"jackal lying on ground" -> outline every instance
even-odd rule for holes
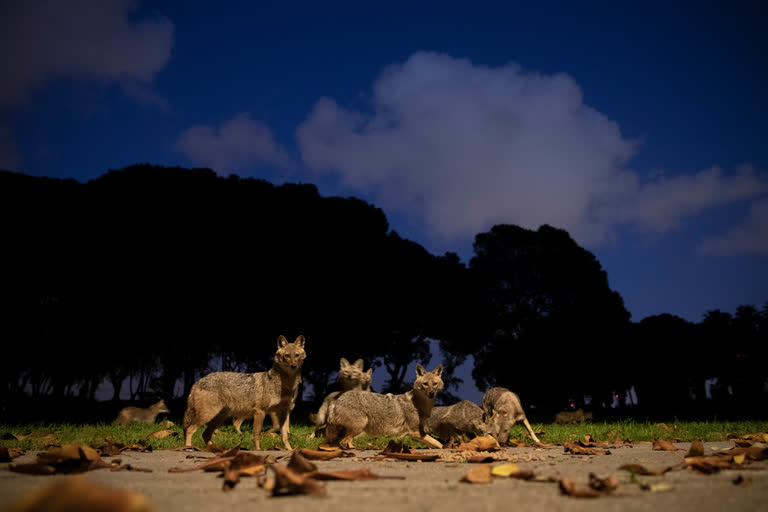
[[[487,434],[487,427],[483,420],[483,411],[479,406],[469,400],[464,400],[449,406],[442,406],[434,407],[431,414],[427,420],[427,431],[442,441],[447,441],[456,436],[460,436],[464,434],[471,434],[474,436],[482,436]]]
[[[289,415],[294,405],[301,379],[301,368],[306,356],[304,348],[305,340],[302,334],[291,344],[281,335],[277,342],[278,346],[272,367],[268,371],[255,373],[218,372],[204,376],[193,385],[189,395],[183,423],[186,445],[191,445],[193,435],[200,426],[207,423],[207,427],[203,434],[203,439],[206,444],[210,443],[214,431],[226,418],[233,417],[236,430],[242,435],[239,428],[245,418],[252,416],[254,421],[253,430],[254,450],[260,450],[260,436],[265,415],[275,412],[280,425],[284,447],[288,450],[292,449],[288,439],[289,429]]]
[[[501,444],[505,444],[508,440],[510,427],[515,423],[522,420],[524,425],[534,442],[539,442],[526,417],[519,399],[516,394],[505,388],[500,387],[496,387],[487,391],[484,396],[482,402],[482,406],[484,413],[484,421],[488,426],[489,434],[496,438]]]
[[[567,425],[582,424],[586,420],[592,420],[593,416],[593,412],[585,412],[580,408],[573,411],[563,411],[556,414],[555,419],[556,424]]]
[[[328,394],[325,398],[316,414],[310,414],[310,420],[315,424],[315,428],[309,437],[314,438],[319,428],[326,423],[329,408],[330,404],[338,398],[342,393],[353,390],[370,391],[372,372],[372,368],[363,372],[364,363],[362,359],[358,359],[352,364],[344,358],[340,358],[339,381],[341,389]]]
[[[160,413],[170,413],[169,409],[165,405],[164,400],[161,400],[147,408],[132,407],[132,406],[123,408],[119,413],[117,417],[112,423],[116,425],[124,425],[132,422],[145,423],[154,423],[157,415]]]
[[[442,373],[442,363],[429,373],[419,363],[416,367],[417,377],[411,390],[403,394],[394,395],[390,394],[385,395],[363,391],[349,391],[342,394],[330,404],[327,425],[327,439],[329,443],[338,442],[344,447],[350,447],[352,440],[363,432],[373,435],[403,435],[408,434],[434,448],[442,448],[442,444],[427,434],[426,421],[430,415],[438,392],[443,388]]]

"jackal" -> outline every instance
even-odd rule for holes
[[[539,441],[529,423],[524,412],[518,396],[506,388],[496,387],[487,391],[484,396],[482,401],[482,405],[484,413],[484,420],[488,427],[490,435],[494,437],[502,444],[507,442],[509,435],[509,430],[512,425],[518,421],[522,421],[533,441],[538,443]]]
[[[328,442],[339,442],[344,447],[350,447],[352,440],[363,432],[373,435],[403,435],[408,434],[434,448],[442,448],[442,444],[427,434],[426,422],[431,413],[437,393],[443,388],[442,373],[442,363],[429,373],[419,363],[416,367],[417,377],[411,390],[403,394],[394,395],[390,394],[385,395],[363,391],[349,391],[340,395],[329,407],[327,433]]]
[[[555,418],[555,422],[560,425],[577,424],[582,424],[586,420],[593,420],[593,412],[585,412],[580,408],[572,411],[562,411],[556,414]]]
[[[469,400],[464,400],[449,406],[442,406],[434,407],[431,414],[427,420],[427,430],[441,441],[446,441],[455,436],[460,436],[464,434],[471,434],[475,436],[482,436],[487,434],[488,427],[483,420],[483,411],[479,406]]]
[[[370,391],[372,372],[372,368],[363,373],[364,363],[362,359],[358,359],[352,364],[344,358],[340,358],[340,368],[338,374],[341,389],[328,394],[325,398],[316,414],[310,414],[310,418],[316,426],[315,430],[310,434],[309,438],[314,438],[318,430],[326,421],[330,404],[338,398],[344,392],[353,390]]]
[[[169,409],[165,405],[164,400],[161,400],[147,408],[132,407],[126,407],[121,410],[116,418],[112,423],[116,425],[124,425],[132,422],[145,423],[154,423],[157,415],[161,413],[170,413]]]
[[[281,334],[277,341],[278,348],[275,354],[273,366],[268,371],[255,373],[217,372],[204,376],[193,385],[189,395],[183,423],[186,445],[191,445],[193,433],[204,424],[209,424],[203,434],[203,439],[206,444],[210,443],[214,430],[229,417],[234,417],[235,428],[242,437],[239,427],[243,420],[249,416],[253,417],[253,435],[254,449],[259,450],[262,425],[266,414],[276,413],[280,427],[284,447],[288,450],[292,449],[288,439],[289,429],[289,416],[295,402],[301,377],[301,368],[306,356],[304,348],[305,340],[302,334],[291,344]]]

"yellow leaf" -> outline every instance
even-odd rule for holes
[[[519,472],[519,468],[514,464],[503,464],[492,468],[492,475],[497,476],[507,477],[514,473]]]
[[[743,464],[745,460],[746,454],[742,453],[743,454],[734,455],[733,460],[734,463],[739,464]]]

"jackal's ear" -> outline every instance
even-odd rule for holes
[[[420,377],[427,373],[423,366],[421,364],[417,364],[416,367],[416,371],[417,377]]]
[[[288,342],[286,338],[282,335],[280,335],[277,340],[278,349],[279,348],[283,348]]]
[[[364,366],[364,362],[363,359],[358,359],[352,364],[357,367],[358,367],[360,371],[363,371]]]
[[[431,372],[434,374],[438,377],[440,377],[442,374],[443,369],[443,365],[441,364],[440,364]]]
[[[302,348],[304,347],[305,341],[304,335],[299,335],[294,342],[294,344],[295,344]]]
[[[345,360],[347,359],[343,357],[341,358],[340,359],[340,367],[343,368],[350,366],[350,364],[348,360]]]
[[[372,370],[374,369],[370,368],[365,372],[370,378],[372,375]]]

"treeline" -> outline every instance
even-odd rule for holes
[[[447,399],[460,392],[455,367],[474,356],[473,378],[480,389],[498,385],[512,388],[540,411],[554,411],[587,395],[597,406],[634,385],[641,406],[663,413],[702,403],[704,381],[718,377],[708,404],[765,401],[766,308],[741,307],[734,316],[712,311],[697,325],[666,314],[634,323],[594,255],[577,245],[566,232],[546,225],[534,231],[503,224],[476,236],[474,258],[466,265],[452,252],[438,257],[392,231],[382,210],[355,198],[321,197],[314,185],[290,184],[276,186],[258,179],[216,176],[211,170],[138,165],[107,173],[86,183],[0,172],[0,213],[4,222],[0,255],[0,335],[4,340],[0,395],[3,406],[32,397],[95,399],[96,388],[106,380],[114,385],[114,398],[126,382],[133,398],[184,396],[197,378],[210,370],[257,371],[270,366],[277,336],[306,335],[308,358],[302,375],[316,402],[332,389],[339,358],[362,359],[388,376],[385,391],[401,391],[413,378],[405,371],[410,363],[429,360],[431,340],[438,340],[448,388]]]

